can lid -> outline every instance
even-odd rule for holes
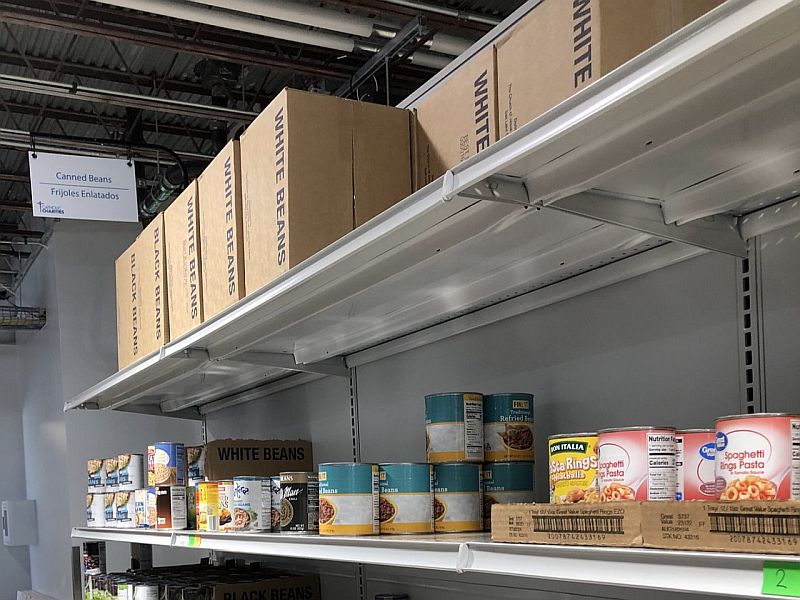
[[[564,439],[574,437],[588,437],[597,436],[597,431],[593,432],[584,432],[561,434],[556,434],[548,436],[547,440],[560,439]]]
[[[534,399],[534,394],[526,392],[503,392],[499,393],[485,394],[484,398],[494,397],[495,398],[511,397],[516,398]]]
[[[480,392],[441,392],[439,393],[435,393],[426,395],[425,399],[440,397],[462,396],[465,395],[475,395],[483,397],[483,394]]]
[[[330,462],[328,463],[320,463],[318,467],[333,466],[375,466],[375,463],[348,462]]]
[[[396,462],[394,463],[378,463],[378,467],[395,466],[424,466],[428,467],[431,466],[431,463],[421,462]]]
[[[715,419],[715,423],[722,421],[738,419],[754,418],[775,417],[800,417],[800,415],[796,414],[786,413],[755,413],[751,414],[745,414],[731,415],[719,417]]]
[[[645,431],[654,430],[671,431],[675,431],[675,427],[641,426],[631,426],[629,427],[612,428],[602,429],[598,430],[598,434],[618,432],[629,431]]]
[[[715,433],[715,429],[711,428],[695,428],[693,429],[681,429],[675,431],[679,434],[694,433]]]
[[[535,463],[534,461],[499,461],[497,462],[485,463],[482,465],[482,469],[485,470],[493,468],[499,466],[526,466],[532,468],[534,467]]]
[[[445,462],[433,464],[435,468],[446,466],[457,466],[472,467],[483,468],[481,463],[457,462]]]

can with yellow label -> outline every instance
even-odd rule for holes
[[[595,432],[552,435],[548,439],[549,473],[550,503],[562,504],[599,501],[597,476],[598,456],[598,438]]]

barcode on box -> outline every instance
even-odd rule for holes
[[[532,518],[532,528],[534,532],[555,533],[591,533],[624,534],[623,516],[533,516]]]
[[[766,534],[800,536],[800,515],[773,515],[739,514],[735,515],[714,513],[709,514],[710,529],[712,533],[739,534]]]

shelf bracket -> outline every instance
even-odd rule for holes
[[[478,200],[486,200],[527,206],[531,204],[529,195],[524,182],[521,178],[499,175],[489,177],[473,185],[458,191],[454,190],[454,174],[448,170],[445,175],[443,186],[443,200],[447,202],[458,196]]]
[[[657,237],[743,258],[747,256],[747,245],[739,233],[737,217],[721,214],[678,225],[665,223],[661,206],[647,202],[593,192],[585,192],[560,199],[546,205],[549,208],[646,233]]]
[[[246,351],[241,353],[216,360],[220,362],[237,362],[261,366],[280,368],[293,371],[304,372],[343,377],[350,377],[350,372],[343,357],[335,357],[313,363],[305,364],[297,363],[293,355],[289,353]]]

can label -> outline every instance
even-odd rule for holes
[[[320,464],[319,479],[319,530],[321,535],[369,535],[378,534],[380,529],[379,514],[379,470],[376,464]]]
[[[218,481],[219,499],[219,522],[221,531],[234,531],[233,517],[234,503],[234,484],[232,480]]]
[[[157,443],[148,447],[148,486],[171,485],[185,486],[184,445],[180,443]]]
[[[483,426],[483,398],[481,394],[461,393],[428,395],[425,399],[426,415],[426,443],[428,462],[435,463],[454,461],[482,462],[484,453]]]
[[[117,457],[118,477],[119,491],[132,491],[142,488],[144,484],[143,475],[143,455],[139,454],[122,454]]]
[[[138,489],[134,491],[134,505],[135,517],[134,521],[137,528],[148,528],[147,509],[147,504],[148,498],[147,489]]]
[[[598,458],[598,439],[596,435],[586,436],[568,436],[548,439],[550,503],[561,504],[599,501],[598,493],[599,489],[597,474]]]
[[[782,416],[751,417],[717,421],[715,467],[717,493],[722,500],[747,500],[800,499],[800,417]]]
[[[104,459],[106,475],[106,491],[113,492],[118,491],[118,462],[116,457]]]
[[[319,486],[317,474],[311,473],[287,473],[280,474],[281,488],[281,497],[280,524],[282,533],[319,533]]]
[[[156,528],[161,529],[186,529],[187,525],[187,507],[186,488],[182,486],[160,486],[155,488],[156,502]]]
[[[106,483],[106,472],[104,468],[104,463],[102,459],[89,459],[87,462],[88,484],[88,489],[93,492],[104,492]]]
[[[202,482],[196,485],[196,505],[198,529],[202,531],[217,531],[220,529],[219,516],[219,491],[218,482]]]
[[[380,534],[392,534],[409,533],[421,534],[433,532],[433,500],[434,478],[433,466],[429,464],[388,464],[379,466],[380,500],[379,504]]]
[[[253,477],[234,478],[234,530],[239,531],[255,531],[270,530],[270,517],[271,505],[269,479]]]
[[[205,475],[205,446],[191,446],[185,448],[186,461],[187,467],[187,475],[190,481],[194,480],[198,482],[204,479]]]
[[[676,450],[676,469],[677,475],[676,500],[713,500],[717,498],[715,474],[715,457],[716,447],[714,430],[700,432],[679,432],[675,434]]]
[[[482,473],[483,481],[483,511],[484,527],[489,530],[491,523],[491,508],[494,504],[527,503],[534,501],[534,464],[529,462],[506,462],[500,463],[486,464]]]
[[[281,501],[282,497],[281,493],[280,476],[272,476],[270,480],[271,518],[271,531],[276,532],[280,532],[281,528]]]
[[[457,464],[435,465],[434,520],[434,528],[436,533],[453,532],[482,531],[482,496],[481,473],[480,465],[463,463]]]
[[[600,493],[601,501],[641,500],[674,500],[676,492],[675,443],[675,430],[663,429],[655,430],[631,430],[604,432],[599,433],[599,451],[598,474],[601,486]]]
[[[115,526],[119,528],[135,528],[135,505],[134,492],[124,491],[118,491],[115,495]]]
[[[529,394],[495,394],[486,396],[483,401],[484,413],[484,438],[485,462],[526,461],[534,460],[533,397]]]
[[[157,488],[153,487],[149,487],[146,491],[146,516],[148,528],[153,529],[157,528],[158,520],[157,492]]]

